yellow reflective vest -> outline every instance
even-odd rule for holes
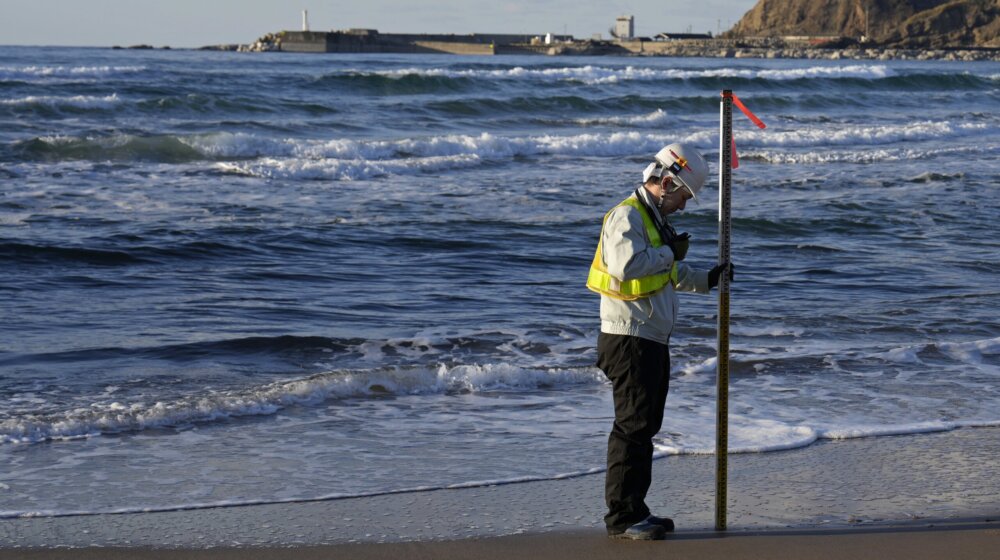
[[[630,196],[606,214],[602,223],[602,232],[589,273],[586,285],[591,290],[610,297],[622,300],[635,300],[648,297],[663,289],[667,284],[676,285],[678,280],[677,262],[674,262],[669,272],[665,272],[628,280],[620,280],[609,273],[604,262],[602,250],[603,234],[603,226],[614,209],[623,205],[628,205],[638,210],[642,218],[646,233],[651,242],[652,247],[657,248],[664,245],[663,241],[653,219],[639,200],[635,196]]]

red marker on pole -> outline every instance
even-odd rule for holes
[[[765,129],[766,125],[747,108],[735,94],[731,93],[732,98],[735,105],[757,126],[761,129]]]
[[[755,125],[762,129],[766,128],[766,125],[754,114],[747,108],[737,96],[730,91],[729,95],[730,95],[733,102]],[[731,136],[731,168],[735,169],[739,167],[739,163],[734,136]],[[723,91],[723,97],[727,94]]]

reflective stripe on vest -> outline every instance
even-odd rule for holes
[[[646,232],[654,248],[660,247],[664,244],[651,216],[647,212],[638,199],[631,196],[615,207],[605,215],[602,227],[601,239],[598,244],[586,284],[589,289],[603,295],[623,300],[634,300],[651,296],[662,289],[668,284],[676,285],[678,275],[676,261],[672,266],[670,271],[623,281],[618,279],[609,273],[602,257],[603,226],[606,221],[615,208],[624,205],[630,206],[638,210],[642,218]]]

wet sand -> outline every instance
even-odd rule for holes
[[[0,558],[550,558],[659,557],[668,552],[671,558],[997,558],[1000,532],[1000,428],[979,428],[940,433],[827,442],[784,452],[732,455],[730,461],[728,532],[722,537],[714,532],[714,458],[710,456],[669,457],[654,463],[654,481],[648,502],[655,513],[674,517],[680,531],[661,544],[610,541],[603,534],[602,474],[569,479],[476,488],[438,490],[328,501],[136,514],[0,520]]]
[[[991,560],[996,558],[1000,539],[1000,523],[979,521],[931,526],[905,526],[861,529],[778,531],[719,535],[714,533],[680,533],[660,542],[624,542],[608,540],[599,530],[562,531],[553,533],[448,541],[335,545],[320,547],[276,548],[161,549],[139,548],[97,548],[61,550],[0,551],[0,559],[49,560],[75,559],[86,560],[146,559],[235,560],[274,559],[302,560],[344,558],[355,560],[396,559],[406,560],[499,559],[593,560],[610,558],[623,559],[679,559],[730,560],[736,558],[747,560],[803,559],[826,560],[905,558],[909,560]]]

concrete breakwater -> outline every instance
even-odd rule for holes
[[[917,49],[885,48],[863,44],[834,48],[804,44],[791,44],[780,40],[758,39],[705,39],[654,41],[641,40],[621,41],[576,40],[571,37],[550,36],[546,42],[538,36],[503,34],[434,35],[428,34],[381,34],[376,30],[353,29],[345,31],[325,32],[284,31],[265,35],[252,44],[239,46],[237,50],[244,52],[377,53],[441,53],[467,55],[503,55],[520,54],[588,56],[656,56],[746,58],[780,58],[878,60],[902,59],[909,60],[1000,61],[1000,49]]]

